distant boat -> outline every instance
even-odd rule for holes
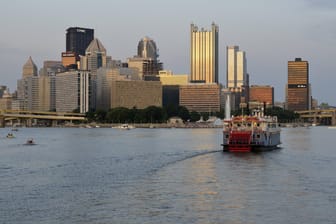
[[[126,124],[122,124],[118,126],[112,128],[117,128],[123,130],[128,130],[133,129],[136,127],[132,125],[131,125],[124,123]]]
[[[6,136],[6,138],[15,138],[14,134],[12,133],[8,133]]]
[[[28,138],[25,144],[26,145],[35,145],[35,140],[34,142],[33,138],[29,138],[29,140]]]

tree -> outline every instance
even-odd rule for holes
[[[186,121],[190,119],[190,115],[189,111],[186,107],[182,106],[179,106],[178,109],[178,118],[179,116],[182,120]]]
[[[195,111],[191,111],[190,114],[190,120],[191,122],[195,122],[201,119],[199,118],[201,117],[199,113]]]

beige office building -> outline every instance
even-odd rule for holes
[[[130,80],[128,81],[114,81],[112,87],[112,91],[111,95],[112,101],[112,108],[121,107],[125,107],[130,109],[134,107],[138,109],[143,109],[150,106],[155,106],[162,107],[162,84],[158,81],[140,81]]]
[[[220,111],[220,84],[190,84],[186,85],[180,86],[179,98],[181,106],[185,106],[189,111],[206,112],[216,112]]]
[[[101,109],[106,110],[110,109],[112,104],[111,99],[111,93],[113,81],[122,80],[139,80],[139,78],[135,69],[120,67],[116,68],[99,68],[97,71],[97,79],[96,86],[97,84],[96,93],[96,97],[97,109]]]
[[[218,26],[213,23],[210,31],[203,29],[203,28],[199,30],[197,26],[193,24],[191,24],[190,36],[191,40],[190,45],[190,55],[191,77],[190,81],[196,83],[218,83]]]

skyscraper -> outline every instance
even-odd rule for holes
[[[71,27],[66,30],[66,51],[76,53],[78,57],[78,55],[85,55],[85,51],[88,46],[90,43],[94,38],[94,29],[75,27]]]
[[[151,58],[151,59],[156,61],[159,55],[158,56],[158,51],[156,45],[156,44],[153,40],[148,37],[145,37],[139,41],[138,46],[138,57],[147,58]]]
[[[239,51],[239,47],[237,46],[228,46],[227,49],[227,87],[234,91],[247,85],[248,78],[247,77],[247,70],[246,55],[244,51]]]
[[[101,67],[105,67],[107,58],[106,57],[106,50],[102,43],[98,40],[100,39],[94,38],[96,39],[92,40],[85,51],[85,56],[81,56],[80,63],[80,69],[83,70],[89,70],[94,73],[96,73],[97,69]]]
[[[25,64],[24,64],[22,72],[22,77],[24,78],[32,76],[36,76],[38,75],[37,72],[37,67],[35,63],[33,61],[31,57],[32,56],[30,56]]]
[[[309,66],[308,61],[304,61],[300,58],[295,58],[295,61],[288,61],[288,81],[287,86],[286,97],[287,109],[296,111],[305,110],[309,110],[311,101],[310,91],[309,76]]]
[[[212,23],[211,31],[208,31],[203,28],[199,30],[198,27],[193,24],[191,24],[190,36],[191,38],[190,54],[191,74],[191,82],[217,83],[218,83],[218,27],[216,24]]]
[[[234,101],[232,101],[235,111],[244,104],[248,103],[249,99],[249,77],[247,73],[246,55],[244,51],[239,51],[239,46],[227,46],[227,72],[226,76],[227,84],[228,89],[233,93],[234,97]]]

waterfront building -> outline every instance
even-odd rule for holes
[[[56,112],[70,112],[77,111],[81,113],[86,113],[92,108],[91,103],[91,83],[92,85],[91,78],[91,73],[88,71],[68,71],[70,72],[59,73],[56,77]]]
[[[250,100],[249,101],[250,109],[261,106],[265,103],[266,106],[269,107],[273,107],[274,103],[274,89],[272,86],[266,85],[251,85],[249,89],[249,96]]]
[[[196,83],[185,85],[180,86],[179,97],[180,102],[179,103],[180,106],[185,106],[189,111],[206,112],[216,112],[220,111],[220,85],[215,83],[210,84]]]
[[[132,80],[124,80],[122,81],[114,81],[112,85],[112,91],[111,95],[112,101],[112,108],[121,107],[125,107],[130,109],[132,108],[143,109],[149,106],[153,106],[162,107],[162,84],[158,81],[154,81]]]
[[[77,56],[81,55],[85,55],[85,50],[86,50],[88,46],[94,38],[94,31],[93,29],[77,27],[71,27],[66,30],[66,52],[72,52],[76,54]]]
[[[115,67],[113,68],[99,68],[97,71],[96,93],[96,105],[97,109],[102,109],[107,110],[111,108],[112,108],[111,95],[111,93],[113,81],[120,80],[139,80],[139,78],[135,69],[128,68],[122,67]]]
[[[203,28],[199,30],[197,26],[193,24],[191,24],[190,36],[191,40],[190,51],[190,70],[191,76],[190,81],[196,83],[218,83],[218,26],[212,22],[212,27],[210,31],[203,29]]]
[[[288,110],[298,111],[307,110],[311,109],[311,94],[309,79],[309,65],[308,61],[304,61],[300,58],[297,58],[293,61],[288,61],[288,80],[286,88],[286,102]]]

